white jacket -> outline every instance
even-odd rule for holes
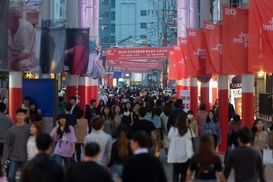
[[[170,139],[170,145],[168,155],[168,163],[184,163],[193,156],[194,152],[193,151],[193,147],[191,139],[191,134],[189,128],[187,133],[181,137],[178,132],[177,128],[172,127],[169,132],[168,135],[168,136]],[[194,137],[194,133],[192,132],[193,133],[193,137]]]

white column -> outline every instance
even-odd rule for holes
[[[201,18],[200,24],[200,28],[203,28],[203,22],[206,21],[210,21],[210,0],[201,0],[200,3],[201,10],[200,13],[200,20]]]
[[[16,110],[20,108],[21,108],[22,100],[22,72],[12,71],[10,71],[9,74],[9,106],[8,104],[9,110],[9,115],[12,119],[15,124],[16,122],[16,117],[15,119],[16,114]]]
[[[99,43],[99,17],[100,19],[99,14],[99,0],[94,0],[93,3],[94,8],[93,11],[93,36],[96,36],[97,37],[96,42]]]

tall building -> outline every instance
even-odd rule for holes
[[[114,32],[115,26],[114,24],[111,24],[112,20],[115,16],[115,12],[112,9],[113,5],[114,7],[115,1],[113,0],[100,0],[99,13],[100,17],[99,26],[99,42],[104,48],[108,48],[115,44],[115,39],[112,32]]]

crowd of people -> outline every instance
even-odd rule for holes
[[[242,126],[240,116],[234,113],[228,125],[228,136],[227,149],[224,161],[224,171],[221,159],[216,153],[218,146],[221,142],[222,134],[215,107],[208,111],[206,104],[200,104],[198,112],[190,110],[184,112],[182,99],[177,99],[175,93],[170,94],[167,92],[162,95],[143,95],[139,92],[125,94],[118,97],[114,94],[102,91],[99,101],[92,99],[88,105],[83,109],[78,105],[76,97],[70,97],[69,102],[64,104],[63,98],[59,96],[59,115],[52,131],[48,134],[43,133],[41,113],[37,112],[35,117],[28,116],[28,112],[37,110],[36,104],[30,101],[30,97],[25,97],[23,105],[16,113],[16,122],[12,121],[5,113],[7,108],[4,102],[0,103],[0,147],[1,155],[5,165],[8,182],[16,182],[16,172],[20,166],[21,172],[20,181],[55,181],[82,182],[86,181],[102,182],[106,181],[141,182],[166,182],[167,180],[163,165],[159,158],[162,152],[166,153],[168,163],[173,164],[172,181],[191,182],[193,173],[196,182],[217,182],[217,177],[222,181],[227,181],[232,168],[234,168],[236,182],[249,181],[265,181],[262,154],[263,149],[268,147],[268,131],[272,131],[273,125],[265,132],[263,120],[259,119],[254,122],[252,130]],[[199,138],[199,144],[193,142],[193,138]],[[235,149],[231,150],[233,144]]]

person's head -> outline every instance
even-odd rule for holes
[[[142,107],[140,107],[139,112],[139,116],[143,118],[145,117],[147,112],[146,108]]]
[[[160,99],[156,100],[156,104],[155,102],[156,108],[162,108],[163,104],[162,106],[162,100],[161,101]]]
[[[91,119],[91,124],[92,128],[93,128],[97,131],[102,130],[104,126],[104,122],[103,118],[99,117],[100,116],[96,116]]]
[[[147,113],[152,113],[153,107],[150,105],[149,104],[146,108]]]
[[[115,105],[117,106],[114,106],[113,112],[114,110],[114,115],[121,115],[122,114],[121,107],[119,105]]]
[[[127,102],[125,106],[125,109],[123,110],[127,111],[131,111],[131,107],[132,107],[130,102]]]
[[[236,114],[233,116],[233,120],[236,122],[239,122],[241,120],[240,115]]]
[[[194,116],[194,114],[192,110],[189,110],[187,113],[187,118],[190,120],[192,120]]]
[[[101,94],[103,97],[105,95],[105,91],[102,91]]]
[[[96,100],[95,99],[91,99],[90,101],[90,105],[94,107],[96,106]]]
[[[24,99],[24,105],[27,106],[28,106],[30,101],[30,97],[29,96],[25,96]]]
[[[237,132],[238,142],[240,146],[249,145],[250,145],[251,141],[252,141],[253,135],[252,131],[247,127],[244,127],[240,129]]]
[[[103,116],[106,117],[104,116],[111,117],[112,115],[111,108],[107,105],[105,106],[104,107],[102,113]]]
[[[30,110],[33,112],[37,112],[37,106],[35,102],[30,102],[29,105]]]
[[[177,102],[174,102],[174,106],[176,109],[180,109],[181,105],[179,101],[175,101]]]
[[[129,153],[127,145],[128,145],[127,138],[127,126],[123,124],[121,124],[117,127],[118,143],[118,149],[119,147],[118,152],[120,157],[126,157],[130,154]]]
[[[3,100],[5,99],[5,95],[2,93],[0,93],[0,99]]]
[[[59,105],[63,105],[64,99],[63,97],[59,96]]]
[[[113,100],[114,96],[113,94],[109,94],[108,98],[110,99],[108,100]]]
[[[68,126],[69,125],[67,116],[64,114],[60,114],[57,118],[57,120],[58,124],[62,127]]]
[[[200,167],[204,168],[209,166],[215,162],[216,158],[216,154],[214,148],[214,140],[211,134],[205,134],[201,136],[199,142],[196,153],[195,153],[194,157],[193,157],[195,161],[197,161],[200,165]]]
[[[131,143],[130,142],[131,149],[133,152],[137,150],[137,149],[146,148],[149,146],[150,138],[148,134],[144,131],[139,131],[137,132],[132,136]]]
[[[50,153],[51,155],[52,149],[52,139],[49,134],[43,133],[39,134],[36,138],[36,144],[38,151],[38,153],[45,153],[49,155]]]
[[[164,114],[167,116],[169,116],[173,109],[172,103],[169,102],[165,104],[164,110]]]
[[[179,135],[182,136],[187,133],[188,129],[188,126],[186,118],[186,114],[182,113],[178,115],[175,123],[174,127],[178,129]]]
[[[201,104],[200,103],[199,108],[201,111],[205,111],[206,109],[206,105],[205,104]]]
[[[9,26],[8,24],[9,30],[10,30],[12,34],[15,34],[16,33],[19,26],[19,21],[20,17],[19,10],[16,8],[10,8],[9,11]]]
[[[170,100],[168,96],[164,96],[163,99],[166,104],[169,100]]]
[[[165,93],[165,96],[167,96],[169,95],[168,91],[165,91],[164,95]]]
[[[154,100],[150,99],[152,100],[149,100],[149,104],[148,105],[152,107],[153,109],[155,105]]]
[[[74,96],[71,96],[70,99],[70,103],[72,106],[76,105],[76,100],[78,99]]]
[[[99,107],[104,107],[105,105],[105,104],[103,100],[100,100],[99,103]]]
[[[0,102],[0,113],[5,113],[6,109],[6,104],[2,102]]]
[[[84,117],[84,110],[80,109],[79,111],[78,109],[77,115],[77,119],[80,119]]]
[[[206,122],[216,122],[214,123],[218,122],[216,118],[216,115],[214,110],[210,110],[208,113],[207,117]]]
[[[38,122],[32,122],[32,124],[30,126],[30,134],[34,136],[36,136],[42,133],[43,131],[43,129],[40,123]]]
[[[215,105],[219,105],[219,99],[216,99],[215,101]]]
[[[70,112],[72,108],[72,105],[70,103],[66,103],[68,104],[65,104],[65,110],[66,112]]]
[[[134,105],[134,110],[135,112],[139,112],[139,110],[141,106],[138,102]]]
[[[261,131],[264,130],[264,124],[263,120],[259,118],[260,119],[256,119],[253,124],[252,129],[252,131],[255,135],[257,131]]]
[[[84,161],[90,161],[97,162],[99,156],[100,150],[100,148],[98,144],[93,142],[91,143],[87,143],[89,144],[85,145],[84,152]]]
[[[19,108],[16,112],[16,118],[18,122],[24,122],[26,117],[26,111],[25,110],[20,108],[20,110]]]

